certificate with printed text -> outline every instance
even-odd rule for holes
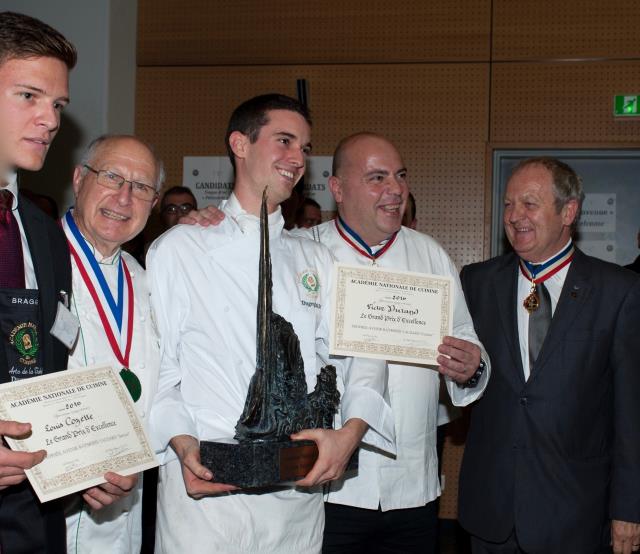
[[[331,315],[330,354],[376,358],[418,364],[437,365],[437,348],[442,342],[443,336],[452,334],[453,282],[450,277],[383,269],[375,266],[352,266],[336,263],[334,267],[334,285]]]
[[[69,370],[0,385],[0,419],[32,423],[32,431],[28,437],[17,439],[5,438],[10,447],[17,451],[36,451],[42,449],[48,451],[44,461],[25,472],[40,501],[44,502],[104,483],[104,474],[109,471],[124,475],[130,475],[158,465],[130,395],[118,375],[109,367],[94,367],[77,370]]]

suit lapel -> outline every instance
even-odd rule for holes
[[[43,327],[41,332],[45,345],[44,355],[45,359],[45,367],[50,372],[54,367],[52,337],[50,333],[56,311],[56,304],[57,292],[55,288],[55,283],[51,247],[45,223],[46,215],[31,205],[21,195],[19,203],[19,211],[27,240],[38,285],[42,322]]]
[[[571,327],[582,309],[591,292],[591,287],[587,257],[577,249],[568,272],[546,337],[541,349],[538,362],[528,381],[533,380],[543,371],[549,360],[553,359],[553,354],[563,341],[566,333]]]
[[[505,338],[513,362],[510,367],[514,370],[509,372],[506,376],[515,390],[520,391],[524,384],[524,376],[520,352],[516,306],[517,302],[517,258],[514,254],[505,258],[505,263],[497,271],[492,284],[497,307]]]

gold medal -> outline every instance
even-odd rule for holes
[[[534,289],[525,299],[523,303],[524,308],[526,309],[529,314],[531,314],[537,310],[539,306],[540,302],[539,303],[539,298],[534,287]]]
[[[529,295],[523,300],[523,305],[529,314],[531,314],[537,310],[540,304],[540,300],[536,290],[536,284],[532,279],[531,286]]]

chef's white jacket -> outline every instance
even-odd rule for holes
[[[207,440],[234,436],[234,428],[244,406],[251,377],[255,371],[259,249],[259,219],[245,212],[233,194],[221,207],[228,217],[217,227],[178,226],[164,234],[151,247],[147,259],[152,295],[152,303],[161,337],[161,365],[159,387],[151,416],[152,437],[166,464],[160,470],[156,548],[158,552],[293,553],[320,552],[324,520],[321,494],[285,487],[264,494],[237,493],[194,500],[186,495],[179,462],[168,444],[172,437],[184,434]],[[332,259],[327,249],[310,240],[294,237],[284,230],[280,209],[269,216],[270,249],[273,271],[273,310],[292,323],[300,342],[308,390],[313,390],[319,368],[331,362],[337,368],[341,402],[339,423],[355,417],[365,420],[370,427],[363,441],[387,451],[394,452],[393,417],[383,397],[386,384],[385,363],[361,359],[328,359],[328,338]]]
[[[347,474],[343,480],[329,483],[325,499],[330,502],[363,508],[388,510],[423,506],[440,495],[436,441],[438,402],[440,375],[433,367],[388,363],[388,384],[390,403],[394,414],[397,456],[390,456],[372,449],[362,449],[357,477]],[[374,262],[381,268],[449,276],[453,278],[454,286],[453,336],[470,341],[480,346],[461,288],[457,270],[444,249],[432,237],[402,226],[392,245]],[[328,247],[338,261],[352,265],[371,266],[373,261],[358,252],[341,237],[333,220],[305,232],[305,236],[311,237]],[[488,366],[476,388],[463,389],[449,378],[445,378],[446,387],[454,405],[463,407],[481,396],[486,386],[490,371]],[[489,359],[484,349],[481,355],[489,367]]]
[[[67,527],[67,550],[69,554],[92,554],[117,553],[128,554],[140,551],[141,542],[142,480],[141,476],[137,485],[129,495],[111,505],[96,511],[84,504],[79,494],[68,498],[65,510]],[[144,270],[133,257],[126,252],[120,250],[99,264],[107,282],[114,293],[117,289],[117,272],[119,256],[122,255],[130,271],[134,293],[134,324],[130,357],[130,368],[141,381],[142,393],[135,405],[139,415],[146,426],[151,406],[156,391],[159,366],[159,347],[157,333],[151,317],[148,287]],[[101,321],[89,292],[72,257],[72,285],[71,312],[78,317],[80,324],[79,337],[69,357],[68,365],[70,369],[94,365],[110,365],[119,372],[121,366],[110,346]]]

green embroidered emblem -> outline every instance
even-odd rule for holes
[[[10,343],[14,346],[21,356],[20,362],[26,364],[32,364],[36,362],[36,356],[39,350],[39,343],[36,325],[31,322],[25,322],[14,327],[10,334]]]
[[[304,287],[310,292],[314,293],[318,292],[320,286],[319,281],[317,275],[313,272],[308,270],[303,273],[301,277],[301,282]]]

